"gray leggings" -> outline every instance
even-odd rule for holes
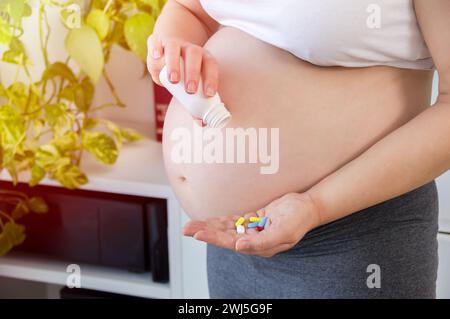
[[[415,190],[385,202],[360,211],[344,218],[312,230],[292,249],[269,258],[244,255],[210,245],[207,253],[209,290],[211,298],[435,298],[438,258],[437,254],[438,204],[436,185],[434,181]]]

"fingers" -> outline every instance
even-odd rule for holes
[[[184,226],[183,231],[183,235],[186,236],[193,236],[199,231],[203,229],[205,229],[207,223],[204,221],[190,221]]]
[[[190,94],[197,93],[201,77],[203,85],[202,87],[204,96],[212,97],[217,93],[219,78],[219,69],[217,61],[212,56],[212,55],[201,47],[190,43],[182,43],[176,39],[162,40],[152,34],[148,39],[147,43],[148,49],[147,62],[147,66],[154,82],[160,85],[159,75],[164,66],[167,65],[167,75],[170,82],[177,83],[182,79],[182,71],[184,72],[185,91]],[[180,69],[180,65],[181,55],[184,60],[184,70]]]
[[[224,248],[228,249],[233,250],[235,249],[236,235],[228,232],[210,230],[208,229],[206,230],[202,230],[196,233],[193,237],[198,240]]]
[[[203,49],[200,47],[191,45],[184,48],[183,50],[185,73],[185,88],[186,92],[192,94],[197,92],[199,80],[200,80],[200,75],[202,64],[202,57]]]
[[[241,253],[257,255],[261,255],[269,253],[278,252],[288,249],[294,245],[297,241],[292,235],[288,234],[280,227],[270,227],[270,225],[262,231],[257,234],[253,236],[248,236],[237,240],[236,245],[236,250]]]
[[[147,67],[149,72],[152,77],[153,81],[159,85],[161,84],[159,80],[159,74],[163,67],[165,63],[163,58],[162,58],[164,54],[164,50],[161,41],[152,35],[148,39],[147,44],[148,48],[147,61]]]
[[[164,56],[167,69],[167,75],[170,82],[174,83],[178,83],[180,80],[180,62],[181,46],[178,41],[174,40],[168,40],[164,47],[165,56]]]
[[[203,91],[205,95],[211,97],[215,95],[217,91],[218,87],[219,77],[219,70],[217,62],[215,60],[209,53],[205,52],[203,56],[201,75],[203,80]]]

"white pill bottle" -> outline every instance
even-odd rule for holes
[[[226,125],[231,116],[230,112],[226,108],[222,102],[218,93],[217,93],[212,97],[207,97],[203,94],[202,83],[200,79],[197,92],[193,94],[189,94],[185,91],[184,78],[184,66],[181,61],[180,70],[180,81],[175,84],[171,83],[168,78],[166,66],[161,70],[159,76],[160,82],[187,110],[193,117],[201,118],[204,124],[212,128],[221,128]]]

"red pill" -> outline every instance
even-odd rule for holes
[[[256,229],[259,233],[261,231],[265,228],[263,227],[257,226]]]

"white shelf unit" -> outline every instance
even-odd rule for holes
[[[81,284],[83,288],[150,298],[170,298],[207,297],[206,276],[204,262],[204,247],[181,235],[182,222],[187,218],[183,212],[170,187],[164,169],[161,144],[155,141],[147,139],[136,143],[124,146],[117,162],[112,166],[101,165],[89,156],[83,158],[82,167],[89,177],[89,183],[81,188],[87,190],[165,199],[167,203],[169,263],[169,271],[170,281],[166,284],[153,283],[150,273],[138,274],[122,270],[81,264]],[[51,284],[65,285],[67,277],[71,274],[66,272],[67,263],[45,258],[38,258],[27,255],[12,254],[0,258],[0,277],[4,277],[27,280]],[[58,186],[56,182],[46,179],[41,185]],[[8,175],[4,173],[0,175],[0,180],[10,180]],[[186,247],[189,251],[182,252],[182,247]],[[190,286],[193,281],[196,283],[194,287]],[[189,283],[187,287],[184,282]]]

